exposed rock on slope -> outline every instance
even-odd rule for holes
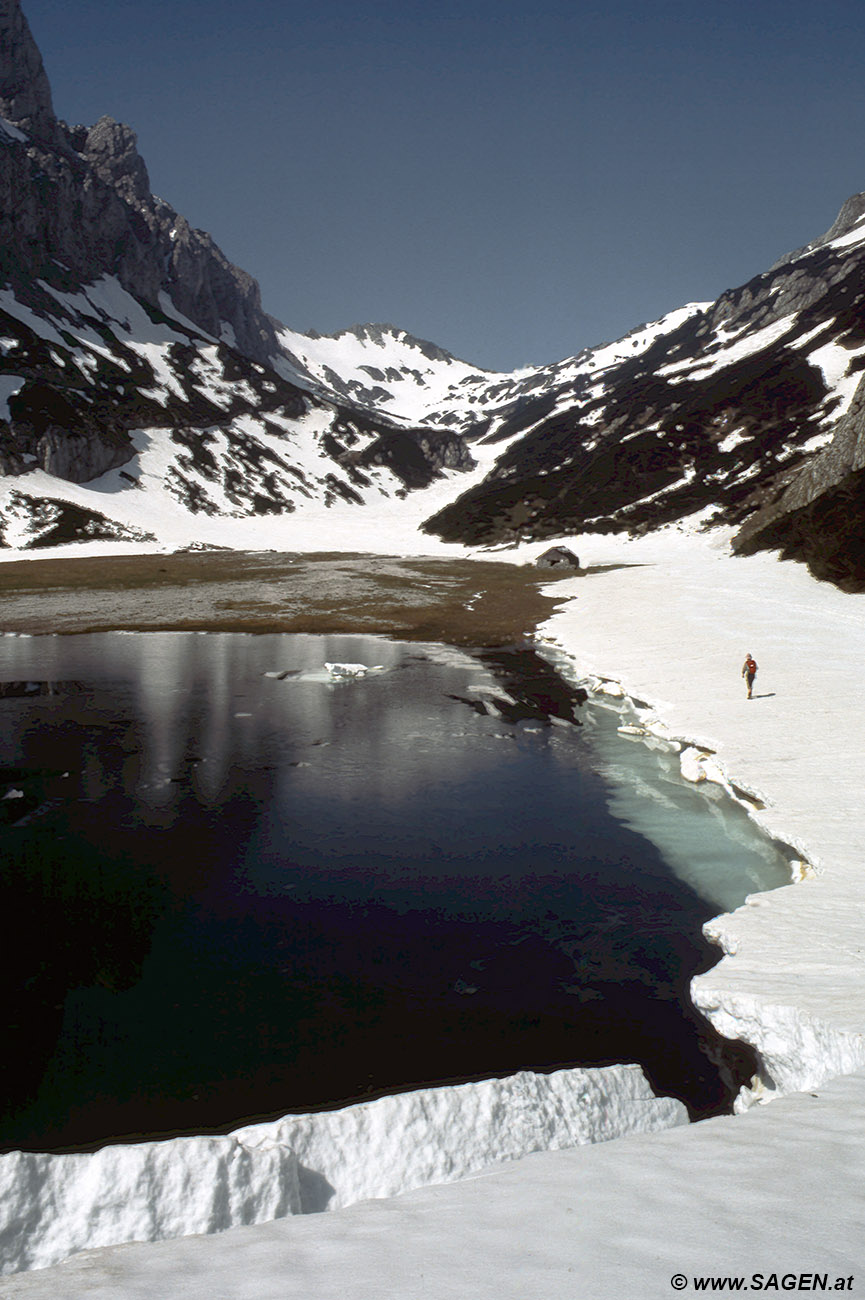
[[[0,5],[0,114],[37,139],[62,148],[62,136],[55,118],[50,87],[41,56],[17,0],[1,0]]]
[[[733,543],[736,550],[744,555],[759,549],[779,549],[783,557],[804,559],[816,576],[833,581],[847,590],[865,591],[865,382],[861,381],[848,411],[839,421],[832,442],[786,482],[780,485],[777,495],[746,521]]]
[[[488,543],[589,531],[647,530],[700,513],[706,522],[742,523],[776,494],[830,439],[849,406],[865,360],[865,293],[861,281],[865,250],[865,196],[855,196],[827,235],[713,304],[672,316],[632,336],[630,354],[625,341],[577,357],[565,385],[548,374],[541,390],[514,394],[506,428],[512,439],[486,479],[429,521],[427,528],[449,538]]]

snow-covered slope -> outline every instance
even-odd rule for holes
[[[458,412],[500,377],[458,360],[444,350],[389,325],[359,325],[334,335],[302,334],[282,328],[277,336],[291,366],[284,372],[312,384],[324,394],[413,423],[452,423],[447,417],[451,409]]]
[[[640,355],[656,340],[702,309],[693,303],[648,325],[638,327],[619,341],[593,347],[560,362],[503,373],[485,371],[457,359],[436,345],[416,339],[390,325],[361,325],[334,335],[303,335],[283,328],[278,336],[292,367],[287,373],[332,397],[338,396],[402,420],[454,428],[474,439],[483,438],[493,442],[517,432],[527,433],[544,414],[573,407],[575,386],[589,376],[597,383],[622,362]]]
[[[105,276],[70,293],[39,280],[24,302],[9,289],[0,291],[0,394],[7,423],[0,444],[0,540],[6,547],[33,548],[73,541],[111,538],[133,542],[230,544],[237,521],[268,519],[281,524],[303,508],[326,509],[335,504],[377,507],[430,484],[444,472],[463,473],[475,465],[462,440],[451,433],[401,427],[312,395],[209,335],[179,315],[165,294],[158,310],[133,298],[114,277]]]
[[[654,329],[646,347],[637,335],[629,356],[626,347],[586,354],[555,398],[549,388],[533,412],[518,406],[507,428],[523,425],[484,483],[465,494],[427,525],[446,538],[485,543],[594,531],[638,532],[697,515],[710,523],[740,524],[768,501],[830,443],[850,408],[861,379],[865,349],[865,294],[861,286],[865,229],[859,216],[844,232],[787,258],[770,271],[713,303],[672,315]]]
[[[539,1154],[469,1180],[360,1204],[338,1214],[293,1217],[220,1235],[117,1247],[80,1254],[58,1267],[4,1278],[3,1289],[9,1300],[135,1300],[156,1295],[188,1300],[391,1300],[624,1300],[658,1300],[680,1292],[824,1293],[856,1296],[862,1271],[861,1195],[865,1166],[861,1134],[865,1118],[865,1075],[860,1074],[735,1118],[721,1118],[661,1133],[628,1136],[615,1143]]]

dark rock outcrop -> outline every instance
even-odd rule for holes
[[[744,523],[733,542],[734,549],[742,555],[762,549],[778,549],[783,558],[803,559],[817,576],[832,581],[847,590],[865,591],[865,378],[862,378],[846,414],[838,422],[833,440],[806,465],[777,484],[777,492]]]

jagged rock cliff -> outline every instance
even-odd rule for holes
[[[776,493],[747,520],[734,540],[734,549],[745,555],[759,549],[778,549],[784,558],[804,559],[815,574],[853,592],[865,590],[865,380],[861,380],[847,413],[839,420],[832,442],[803,468],[779,484]]]
[[[232,265],[206,233],[194,229],[166,203],[151,194],[146,166],[138,153],[134,131],[106,116],[90,128],[67,125],[55,117],[50,89],[40,55],[17,0],[0,0],[0,114],[11,127],[0,131],[0,274],[26,302],[34,282],[43,279],[61,290],[91,282],[104,273],[112,274],[132,294],[157,306],[163,293],[175,309],[208,333],[236,345],[246,356],[265,362],[279,351],[273,323],[262,309],[258,286],[251,276]]]

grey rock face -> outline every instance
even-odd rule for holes
[[[46,472],[71,482],[85,483],[128,461],[133,453],[128,442],[113,445],[101,438],[52,426],[47,429],[38,439],[35,446],[36,464]]]
[[[149,175],[143,160],[137,152],[137,135],[127,126],[116,122],[108,116],[104,116],[84,134],[82,127],[81,147],[78,151],[91,166],[98,177],[107,185],[113,188],[121,198],[134,205],[138,205],[151,202]]]
[[[865,381],[863,377],[846,414],[838,422],[832,441],[807,464],[780,482],[774,495],[746,521],[734,540],[734,549],[744,555],[762,549],[778,549],[784,558],[804,559],[817,576],[831,580],[848,590],[865,591]]]
[[[37,139],[57,145],[62,142],[54,114],[50,87],[39,50],[17,0],[0,0],[0,114]]]
[[[251,358],[265,363],[279,351],[273,324],[262,308],[259,289],[252,277],[230,263],[208,234],[194,229],[167,204],[151,195],[146,166],[138,153],[135,134],[130,128],[104,116],[92,127],[68,127],[56,119],[41,57],[17,0],[0,0],[0,114],[26,135],[26,141],[0,135],[0,272],[22,293],[37,277],[58,284],[58,259],[66,267],[64,289],[112,273],[129,292],[158,307],[160,293],[164,291],[183,315],[217,338],[226,324],[231,328],[236,346]]]

